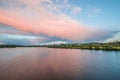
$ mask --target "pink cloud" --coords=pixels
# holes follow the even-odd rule
[[[0,23],[3,23],[14,27],[21,30],[28,32],[33,32],[37,34],[45,34],[51,36],[55,36],[67,39],[78,40],[83,40],[88,39],[92,36],[94,36],[99,35],[99,31],[96,29],[91,29],[87,27],[82,24],[81,24],[75,20],[63,14],[56,14],[50,11],[46,8],[43,6],[39,4],[39,5],[37,4],[38,2],[42,4],[43,3],[41,2],[45,0],[18,0],[20,4],[16,6],[12,5],[15,3],[13,2],[9,2],[10,6],[9,7],[11,8],[7,9],[0,9]],[[23,2],[26,6],[26,8],[21,8],[20,6]],[[15,10],[14,8],[15,6]]]

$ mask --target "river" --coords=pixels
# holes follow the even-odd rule
[[[29,48],[25,47],[27,48],[1,48],[0,51],[0,80],[120,80],[120,52],[118,51],[99,51],[89,50],[71,49],[63,49],[45,48]]]

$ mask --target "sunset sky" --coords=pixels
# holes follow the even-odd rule
[[[100,41],[105,42],[116,41],[120,41],[120,0],[0,0],[0,44],[11,44],[34,45],[44,44],[58,42],[62,43],[60,42],[66,43],[66,42],[70,43],[79,42],[93,42]]]

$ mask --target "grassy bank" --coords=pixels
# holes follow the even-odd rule
[[[59,48],[72,49],[82,49],[95,50],[107,50],[111,51],[115,50],[116,51],[120,51],[120,42],[113,42],[109,43],[91,43],[77,44],[66,44],[52,45],[43,45],[45,46],[37,45],[24,46],[18,45],[0,45],[0,48],[10,48],[23,47],[42,47],[55,48]]]
[[[95,50],[116,50],[120,51],[120,42],[112,42],[110,43],[92,43],[78,44],[68,44],[54,45],[49,45],[46,47],[51,48],[65,48],[68,49],[66,48],[71,49],[82,49]]]

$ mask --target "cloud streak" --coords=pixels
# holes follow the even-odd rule
[[[120,31],[118,32],[114,35],[115,36],[110,37],[103,41],[104,42],[113,42],[120,41]]]
[[[89,28],[68,16],[62,13],[61,9],[52,1],[54,0],[4,0],[7,2],[2,2],[7,4],[7,7],[6,5],[2,5],[2,7],[0,7],[0,23],[9,25],[18,29],[28,32],[32,32],[36,34],[45,34],[51,36],[55,36],[60,37],[64,39],[76,40],[80,40],[82,41],[91,38],[95,38],[93,37],[104,35],[105,32],[101,30],[101,31],[98,29]],[[67,7],[71,7],[70,6],[67,2],[67,0],[64,1],[64,6],[66,3]],[[74,12],[79,12],[80,10],[80,8],[76,8],[78,9],[74,9]],[[53,8],[51,6],[52,4]],[[47,5],[42,5],[45,4]],[[58,1],[60,0],[56,0]],[[59,11],[59,15],[58,13]]]

